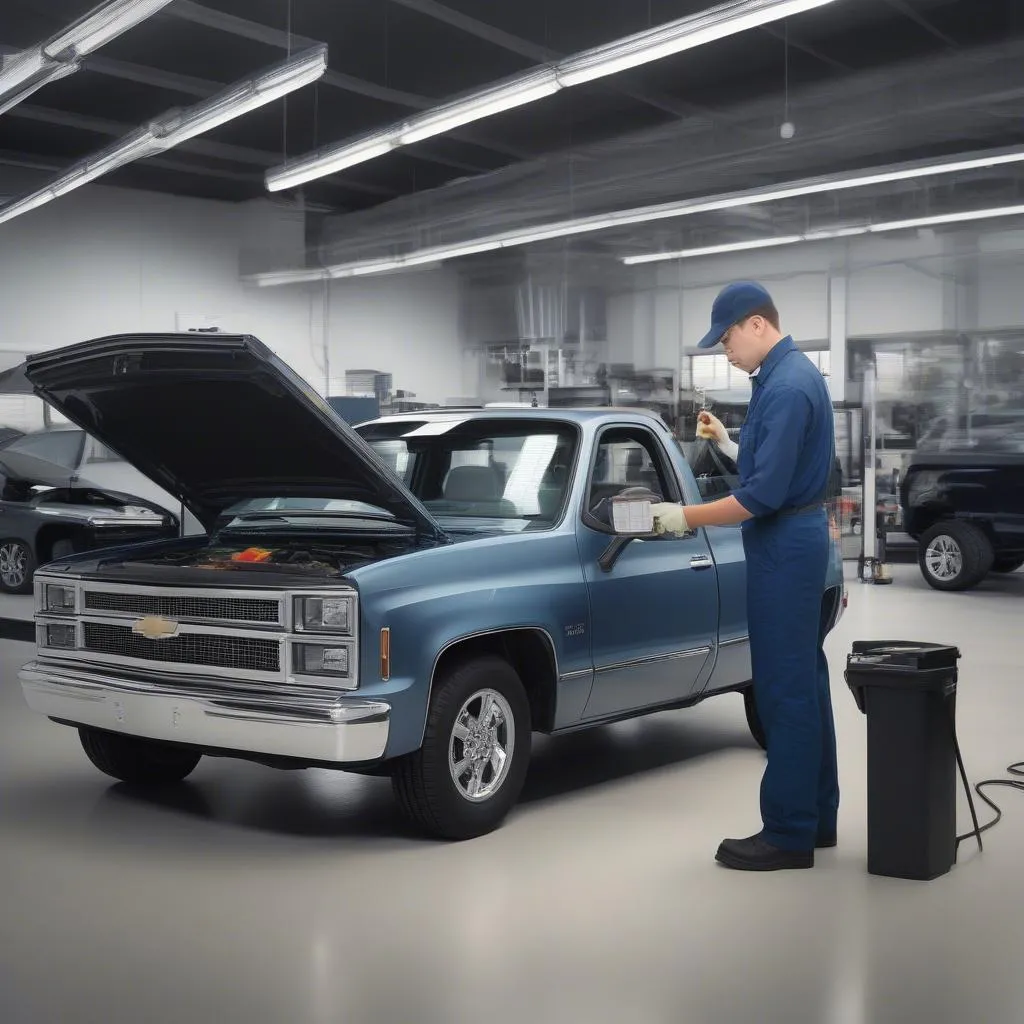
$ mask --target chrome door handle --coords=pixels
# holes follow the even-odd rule
[[[690,563],[691,569],[700,570],[711,568],[713,566],[713,562],[710,556],[705,555],[691,556]]]

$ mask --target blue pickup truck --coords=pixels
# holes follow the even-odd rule
[[[400,806],[421,829],[436,837],[470,839],[498,827],[518,798],[527,771],[533,733],[558,734],[698,702],[721,693],[743,693],[752,733],[763,742],[750,686],[743,550],[739,528],[704,529],[682,537],[617,532],[609,501],[625,493],[694,503],[717,482],[695,477],[679,445],[658,417],[637,410],[455,409],[382,418],[353,429],[264,345],[249,336],[188,334],[109,337],[28,358],[23,373],[36,393],[179,499],[201,521],[206,533],[70,555],[40,569],[35,578],[37,654],[20,676],[31,709],[78,731],[86,756],[104,773],[138,786],[181,782],[205,756],[238,757],[281,768],[324,767],[391,777]],[[830,630],[846,604],[837,546],[821,603],[823,627]]]

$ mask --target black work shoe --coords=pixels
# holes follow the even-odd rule
[[[716,861],[732,869],[752,871],[767,871],[811,868],[814,864],[814,850],[792,851],[779,848],[765,840],[761,834],[744,839],[726,839],[720,845],[716,854]]]
[[[833,848],[837,846],[837,837],[836,833],[827,833],[818,836],[815,843],[815,848],[820,849]]]

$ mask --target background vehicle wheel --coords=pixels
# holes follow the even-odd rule
[[[81,726],[79,736],[83,749],[94,766],[106,774],[125,782],[138,785],[160,786],[180,782],[194,770],[201,758],[201,754],[155,741],[136,738]]]
[[[0,542],[0,590],[12,594],[30,594],[33,590],[33,578],[37,565],[36,558],[28,546],[20,540],[10,539]]]
[[[924,533],[919,542],[919,564],[924,578],[933,588],[943,591],[962,591],[977,585],[993,566],[994,554],[991,544],[983,532],[972,524],[954,521],[937,524]]]
[[[405,815],[427,833],[440,838],[460,840],[484,835],[498,827],[516,802],[525,779],[531,748],[531,723],[528,699],[516,671],[500,657],[484,656],[460,664],[436,681],[421,748],[396,762],[392,776],[394,792]]]
[[[753,685],[747,687],[742,691],[747,722],[752,736],[756,742],[763,750],[767,750],[767,742],[765,732],[758,712]]]
[[[993,563],[992,572],[1003,574],[1008,574],[1016,571],[1024,565],[1024,557],[1016,556],[1005,556],[996,558]]]

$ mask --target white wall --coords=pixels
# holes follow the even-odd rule
[[[393,374],[393,388],[414,391],[417,401],[443,403],[446,398],[465,393],[463,344],[459,324],[458,277],[450,268],[378,277],[336,281],[331,285],[329,315],[331,394],[344,394],[346,369],[372,369]],[[475,378],[470,390],[477,388]]]
[[[179,314],[215,322],[225,330],[254,333],[318,387],[324,386],[319,329],[311,330],[311,305],[309,289],[254,289],[241,284],[239,270],[240,252],[258,237],[272,238],[284,258],[293,258],[304,237],[299,215],[264,202],[232,204],[97,187],[74,193],[0,226],[0,349],[7,353],[40,351],[111,333],[138,331],[173,331],[179,327]]]
[[[458,278],[450,271],[438,270],[371,280],[333,282],[327,293],[327,339],[324,333],[325,294],[322,285],[259,288],[241,283],[240,265],[257,251],[265,264],[295,265],[305,244],[302,215],[264,201],[234,204],[94,186],[72,194],[0,226],[0,370],[21,361],[21,354],[45,350],[112,333],[136,331],[170,331],[204,323],[258,336],[322,393],[328,389],[325,339],[333,394],[344,394],[344,369],[369,367],[392,372],[395,387],[415,391],[421,399],[440,402],[463,391],[463,359],[458,317]],[[0,423],[16,420],[18,401],[0,396]],[[33,401],[29,422],[17,425],[31,428],[41,423],[41,406]]]

